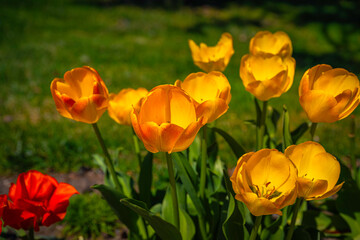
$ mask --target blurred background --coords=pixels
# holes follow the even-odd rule
[[[160,84],[172,84],[178,79],[183,80],[188,74],[200,71],[193,63],[187,40],[192,39],[197,43],[203,42],[211,46],[216,44],[223,32],[228,32],[233,36],[235,53],[224,73],[232,86],[232,98],[228,112],[216,121],[216,126],[231,133],[248,151],[255,150],[255,127],[246,124],[246,120],[254,119],[255,110],[251,94],[245,91],[239,76],[240,59],[248,50],[250,40],[258,31],[267,30],[272,32],[283,31],[289,35],[293,44],[293,56],[297,63],[294,82],[291,90],[279,98],[270,100],[268,104],[282,113],[282,105],[286,104],[290,114],[291,130],[308,120],[298,101],[298,86],[303,73],[309,68],[321,63],[343,68],[359,76],[360,68],[360,2],[347,0],[335,1],[264,1],[146,0],[74,0],[52,1],[38,0],[30,1],[0,0],[0,194],[7,193],[10,183],[20,172],[36,169],[68,181],[85,179],[81,189],[88,197],[73,196],[71,208],[61,234],[69,236],[81,235],[85,237],[122,234],[113,232],[118,226],[106,204],[98,204],[105,209],[95,214],[95,210],[88,209],[87,201],[100,202],[100,198],[88,189],[94,179],[103,181],[93,154],[103,154],[90,125],[63,118],[57,112],[50,91],[50,82],[57,77],[62,78],[65,72],[73,68],[87,65],[96,69],[111,92],[117,93],[123,88],[145,87],[149,90]],[[108,147],[117,160],[122,170],[132,176],[137,176],[137,163],[129,136],[133,133],[130,127],[118,125],[105,112],[98,124]],[[345,162],[353,150],[358,158],[360,149],[351,149],[349,137],[352,122],[359,126],[360,110],[355,109],[353,116],[336,123],[319,125],[316,134],[325,149]],[[94,212],[94,219],[104,219],[94,224],[98,229],[72,230],[71,224],[91,228],[91,223],[75,222],[80,213]],[[219,138],[221,157],[230,169],[236,164],[236,159],[226,144]],[[160,156],[156,155],[158,163],[154,170],[158,179],[162,179],[164,165]],[[101,226],[101,221],[114,223]],[[360,132],[356,128],[355,137]],[[279,131],[278,140],[282,138]],[[303,139],[309,138],[309,133]]]

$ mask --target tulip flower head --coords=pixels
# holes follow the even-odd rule
[[[7,205],[7,195],[4,194],[0,195],[0,235],[2,231],[2,223],[1,219],[3,214],[3,210]]]
[[[79,194],[74,187],[65,183],[58,183],[56,179],[50,176],[46,175],[34,170],[31,170],[25,173],[22,173],[18,176],[17,183],[10,186],[8,197],[8,204],[4,209],[3,216],[4,226],[10,226],[16,229],[21,229],[28,230],[32,228],[36,231],[39,231],[39,226],[48,226],[61,220],[65,217],[67,208],[69,204],[69,198],[74,194]]]
[[[141,98],[145,97],[147,95],[148,91],[144,88],[139,88],[135,90],[135,89],[128,88],[122,90],[117,94],[111,94],[110,93],[108,110],[109,116],[119,124],[131,126],[131,119],[130,114],[133,108],[137,106]]]
[[[88,123],[96,123],[101,116],[106,111],[108,104],[108,98],[109,96],[108,91],[103,81],[97,71],[90,67],[86,67],[76,68],[66,72],[63,79],[56,78],[52,81],[50,89],[58,111],[63,116],[78,121]]]
[[[340,184],[336,185],[340,174],[340,165],[334,156],[326,152],[324,148],[318,143],[310,141],[297,145],[291,145],[285,150],[285,154],[296,166],[298,170],[298,176],[297,180],[298,188],[298,197],[308,200],[317,200],[326,198],[334,194],[340,190],[344,182]]]
[[[333,69],[331,66],[324,64],[319,64],[307,70],[300,81],[299,92],[299,99],[300,103],[310,120],[315,123],[324,122],[331,123],[345,118],[352,113],[359,103],[360,92],[359,91],[360,86],[358,78],[353,74],[342,68],[337,68]]]
[[[136,134],[143,142],[147,150],[154,153],[159,152],[169,152],[167,153],[182,151],[190,146],[199,130],[205,123],[204,117],[197,118],[194,101],[185,91],[178,87],[171,85],[161,85],[152,89],[146,97],[141,100],[139,109],[134,108],[131,115],[132,124]]]
[[[274,149],[263,149],[256,152],[252,152],[245,154],[239,158],[238,162],[233,174],[230,179],[234,190],[236,194],[235,198],[240,201],[244,202],[252,214],[256,216],[275,214],[282,215],[281,209],[286,206],[291,205],[296,201],[296,186],[297,170],[293,163],[282,153]]]
[[[252,94],[258,99],[262,101],[266,101],[272,98],[281,96],[281,95],[289,90],[293,82],[296,64],[294,58],[290,57],[285,58],[275,55],[256,55],[246,54],[241,58],[240,75],[246,90]]]
[[[259,31],[261,32],[257,32],[255,36],[251,39],[249,48],[250,50],[250,54],[254,55],[263,54],[267,54],[276,55],[284,58],[287,57],[291,57],[292,53],[292,44],[290,39],[288,35],[285,33],[281,31],[277,32],[273,34],[271,32],[267,31]]]
[[[231,87],[225,75],[220,72],[213,71],[207,74],[201,72],[189,74],[182,83],[179,79],[176,81],[175,85],[180,87],[184,90],[195,100],[196,108],[196,113],[197,117],[205,116],[207,124],[215,120],[221,116],[227,111],[229,103],[231,99],[230,91]]]
[[[229,62],[231,57],[234,53],[232,36],[228,33],[223,33],[219,41],[216,46],[210,47],[203,43],[200,43],[200,46],[196,45],[196,44],[193,40],[189,40],[189,44],[192,56],[194,62],[198,67],[206,72],[217,71],[224,71],[227,66]]]

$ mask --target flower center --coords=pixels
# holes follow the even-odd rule
[[[261,184],[261,188],[257,185],[250,186],[251,191],[256,194],[259,198],[263,197],[264,198],[271,199],[279,196],[280,194],[281,196],[281,192],[277,191],[274,185],[270,186],[271,182],[267,182],[266,184],[262,185]]]

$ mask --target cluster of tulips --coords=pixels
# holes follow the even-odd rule
[[[345,182],[337,184],[340,173],[340,165],[336,158],[326,151],[319,143],[308,141],[298,144],[289,135],[289,126],[284,125],[283,142],[278,150],[268,148],[269,130],[266,123],[268,102],[271,98],[279,97],[292,87],[295,70],[295,61],[292,57],[292,43],[287,33],[262,31],[257,33],[250,41],[250,53],[241,57],[240,76],[246,90],[254,96],[257,109],[256,130],[256,152],[247,152],[227,133],[213,126],[213,122],[227,112],[231,98],[229,81],[223,73],[234,53],[232,36],[225,32],[215,47],[209,47],[202,42],[199,47],[192,39],[189,43],[194,63],[205,72],[191,73],[183,81],[157,86],[148,92],[145,88],[121,90],[118,94],[109,94],[107,87],[96,70],[90,67],[75,68],[65,73],[64,78],[55,78],[51,84],[51,92],[58,111],[64,117],[92,125],[105,155],[104,161],[110,176],[109,184],[93,186],[98,189],[130,231],[130,237],[137,239],[149,239],[158,236],[163,239],[255,239],[259,235],[266,239],[262,233],[262,216],[283,215],[282,209],[293,204],[291,221],[285,221],[286,229],[281,236],[291,240],[299,210],[304,201],[324,199],[338,192]],[[51,177],[32,171],[19,176],[18,185],[11,185],[8,201],[6,196],[1,196],[3,222],[11,227],[38,230],[40,225],[48,226],[64,217],[70,196],[78,192],[69,185],[58,183]],[[338,121],[348,116],[359,105],[359,80],[355,75],[343,69],[321,64],[307,70],[300,81],[299,100],[311,123],[310,133],[313,138],[317,123]],[[127,177],[116,170],[96,123],[106,110],[117,123],[134,127],[134,145],[140,168],[139,192],[121,180]],[[151,168],[146,170],[153,153],[163,152],[167,163],[170,191],[166,193],[162,202],[155,202],[151,197]],[[220,134],[229,144],[238,159],[236,167],[229,178],[213,144],[215,133]],[[143,158],[136,139],[141,140],[149,153]],[[29,218],[10,217],[10,210],[18,214],[29,213]],[[200,130],[200,144],[193,143]],[[155,207],[160,203],[162,211]],[[65,186],[67,191],[58,189]],[[167,216],[163,211],[171,211]]]

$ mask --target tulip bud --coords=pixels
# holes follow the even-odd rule
[[[146,96],[148,92],[145,88],[138,88],[137,90],[129,88],[121,90],[118,94],[111,93],[109,99],[108,108],[108,112],[109,116],[119,124],[131,126],[131,119],[130,114],[133,108],[133,107],[137,107],[138,103],[139,103],[140,99]]]
[[[293,57],[281,58],[280,56],[272,55],[254,55],[248,54],[243,56],[241,60],[240,71],[240,76],[242,80],[246,90],[252,94],[258,99],[262,101],[266,101],[272,98],[281,96],[281,95],[289,90],[292,85],[294,77],[295,65],[295,61]]]
[[[359,103],[360,92],[359,91],[359,80],[355,75],[342,68],[337,68],[333,69],[331,66],[324,64],[320,64],[308,69],[304,74],[300,82],[299,91],[299,99],[300,103],[310,120],[315,123],[324,122],[331,123],[345,118],[352,113]]]
[[[296,166],[298,170],[298,176],[297,180],[298,188],[298,197],[308,200],[317,200],[326,198],[334,194],[340,190],[344,182],[340,184],[336,185],[340,174],[340,165],[334,156],[326,152],[324,148],[318,143],[310,141],[296,145],[291,145],[285,150],[285,154]]]
[[[217,71],[224,71],[227,66],[229,62],[231,57],[234,53],[232,36],[228,33],[223,33],[217,45],[213,47],[208,47],[205,43],[200,43],[200,48],[193,40],[189,40],[189,44],[192,56],[194,62],[198,67],[206,72]]]
[[[277,32],[273,34],[271,32],[267,31],[259,31],[261,32],[257,32],[255,36],[251,39],[250,44],[250,52],[252,55],[265,54],[277,55],[283,58],[287,57],[291,57],[292,53],[292,44],[290,39],[288,35],[285,33],[281,31]]]
[[[84,66],[86,67],[76,68],[66,72],[63,79],[56,78],[52,81],[50,89],[58,112],[63,116],[67,118],[86,123],[96,123],[104,112],[106,111],[108,104],[108,91],[103,81],[96,70],[90,67]]]
[[[167,153],[182,151],[190,146],[199,130],[205,123],[204,118],[197,118],[194,101],[185,91],[178,87],[171,85],[161,85],[152,89],[146,97],[141,100],[139,109],[134,108],[131,115],[132,124],[136,134],[143,142],[147,150],[154,153],[159,152],[169,152]]]
[[[234,190],[236,199],[245,203],[251,213],[256,216],[275,214],[282,215],[280,209],[294,203],[296,199],[296,184],[297,172],[296,168],[289,158],[288,158],[282,153],[275,149],[263,149],[256,152],[252,152],[245,154],[239,158],[234,172],[230,179]]]
[[[180,87],[184,90],[195,100],[197,117],[205,116],[207,124],[215,120],[221,116],[227,111],[229,103],[231,99],[230,91],[231,87],[225,75],[220,72],[213,71],[207,74],[201,72],[189,74],[182,83],[180,80],[176,81],[175,85]]]

